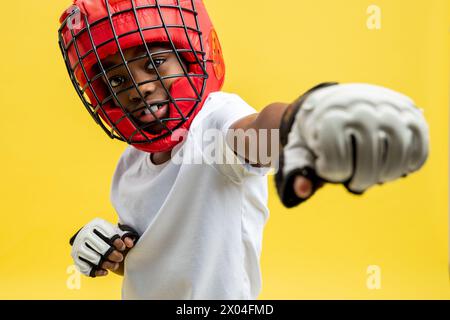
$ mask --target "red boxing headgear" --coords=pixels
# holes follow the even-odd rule
[[[59,30],[59,44],[71,79],[77,92],[91,115],[110,137],[125,141],[140,150],[148,152],[162,152],[170,150],[181,141],[175,138],[183,135],[178,133],[188,130],[194,118],[201,108],[209,93],[220,90],[224,82],[225,68],[219,41],[202,0],[74,0],[74,4],[60,17],[61,26]],[[178,78],[169,89],[163,83],[164,78],[158,73],[158,79],[168,93],[169,118],[157,120],[165,126],[160,134],[151,134],[145,130],[121,104],[119,108],[113,104],[117,100],[117,95],[102,79],[107,78],[106,71],[102,64],[102,59],[117,53],[122,57],[122,65],[128,69],[123,50],[138,46],[144,46],[147,52],[146,57],[152,61],[149,45],[165,43],[177,57],[181,65],[182,58],[186,63],[182,74],[170,76]],[[138,87],[143,84],[133,81],[133,86],[122,91],[137,90],[145,106],[150,109]]]

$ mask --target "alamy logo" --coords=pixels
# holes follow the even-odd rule
[[[375,5],[370,5],[367,9],[367,14],[369,15],[367,19],[366,25],[369,30],[380,30],[382,25],[381,16],[382,16],[381,9],[379,6]]]
[[[366,283],[368,289],[371,290],[377,290],[381,289],[381,269],[379,266],[375,265],[369,265],[367,269],[367,275],[368,275]]]
[[[258,130],[254,129],[242,130],[242,129],[222,131],[217,129],[209,129],[205,130],[191,130],[188,132],[178,132],[171,137],[178,141],[179,137],[194,139],[196,143],[191,143],[186,145],[182,144],[172,150],[172,156],[171,161],[177,165],[184,164],[229,164],[233,165],[243,163],[244,161],[252,165],[271,167],[276,170],[278,164],[279,150],[280,146],[279,141],[279,129],[274,129],[270,130],[262,129]]]
[[[69,15],[69,19],[67,21],[67,27],[71,30],[81,29],[81,15],[80,11],[78,7],[74,5],[73,5],[66,10],[66,11]]]
[[[67,268],[66,273],[69,275],[67,279],[66,284],[67,289],[72,290],[80,290],[81,288],[81,274],[75,265],[71,265]]]

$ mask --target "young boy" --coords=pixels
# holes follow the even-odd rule
[[[59,41],[70,77],[85,106],[95,120],[111,136],[131,144],[122,155],[113,178],[111,199],[119,217],[119,225],[98,218],[85,225],[71,240],[73,259],[82,273],[93,277],[106,275],[110,270],[124,276],[122,294],[124,299],[256,299],[261,289],[260,258],[263,229],[268,217],[267,198],[267,174],[270,167],[277,168],[276,183],[281,202],[292,208],[310,197],[324,182],[343,183],[351,193],[361,193],[375,184],[397,179],[419,169],[426,160],[428,152],[428,130],[423,116],[410,99],[391,90],[370,85],[326,83],[313,88],[292,104],[274,103],[257,112],[235,94],[221,92],[225,71],[219,42],[202,0],[75,0],[74,5],[62,15]]]

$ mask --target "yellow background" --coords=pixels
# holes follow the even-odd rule
[[[221,39],[227,65],[227,78],[224,90],[238,93],[258,110],[273,101],[290,102],[305,90],[321,81],[366,82],[383,85],[410,95],[424,109],[431,128],[431,155],[423,170],[407,178],[372,190],[362,197],[351,196],[341,186],[327,186],[307,203],[293,210],[285,210],[277,199],[271,178],[270,218],[265,231],[262,259],[263,287],[261,299],[450,299],[448,267],[448,139],[450,6],[448,0],[375,0],[282,0],[207,0],[206,3]],[[0,127],[1,165],[0,299],[120,299],[121,278],[115,275],[99,279],[82,278],[80,290],[69,290],[67,268],[72,264],[68,239],[81,226],[97,216],[116,222],[115,212],[109,202],[109,191],[112,173],[125,145],[108,139],[83,108],[70,83],[57,46],[58,17],[70,4],[69,0],[28,0],[2,2],[0,66]],[[379,5],[382,13],[381,30],[369,30],[366,26],[369,4]],[[381,290],[369,290],[366,284],[370,264],[381,267]]]

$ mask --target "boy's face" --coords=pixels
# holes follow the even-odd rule
[[[146,54],[147,52],[144,46],[134,47],[123,51],[125,59],[128,63],[128,67],[132,76],[137,84],[149,81],[153,81],[139,85],[140,95],[136,87],[125,91],[123,90],[134,85],[127,68],[123,65],[123,61],[119,53],[106,58],[102,62],[104,69],[107,70],[116,65],[122,65],[107,72],[107,79],[103,77],[103,81],[108,81],[113,90],[117,95],[117,99],[124,108],[133,115],[133,120],[146,131],[152,134],[158,134],[164,129],[163,125],[159,124],[153,115],[145,106],[145,102],[151,107],[158,119],[169,118],[169,97],[164,86],[169,90],[174,82],[183,76],[183,69],[176,55],[167,46],[161,45],[149,46],[149,50],[152,55],[154,66]],[[157,69],[162,78],[173,75],[179,75],[172,78],[162,80],[163,84],[158,80]],[[115,106],[119,108],[119,103],[114,99]],[[156,107],[154,104],[161,103]]]

